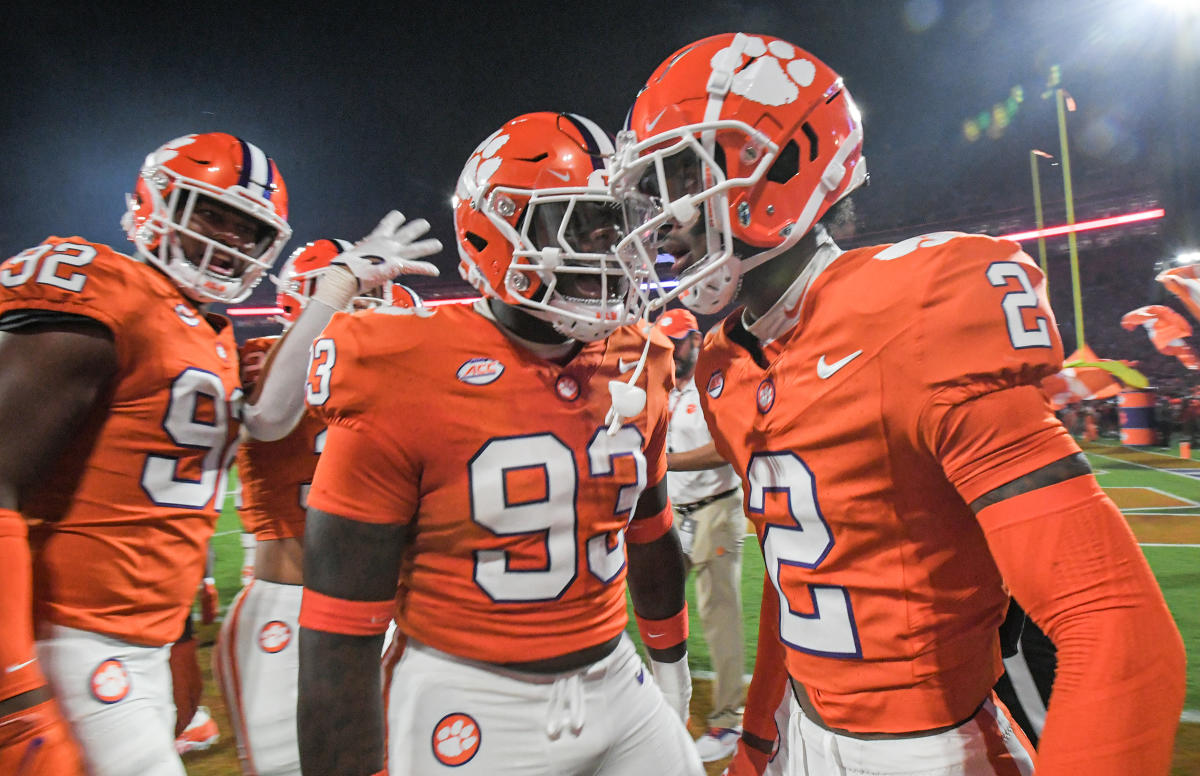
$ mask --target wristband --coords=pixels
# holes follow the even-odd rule
[[[303,591],[299,623],[303,628],[338,634],[360,636],[371,636],[383,634],[392,620],[394,601],[390,599],[381,601],[357,601],[330,597],[305,587]]]
[[[669,649],[687,641],[688,635],[688,609],[686,600],[679,612],[669,617],[659,620],[646,619],[635,613],[635,617],[642,640],[647,647],[658,649]]]

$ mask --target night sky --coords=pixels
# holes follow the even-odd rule
[[[698,37],[731,30],[774,34],[808,49],[840,73],[863,110],[871,185],[856,198],[864,220],[891,223],[912,221],[962,196],[995,201],[997,208],[1030,207],[1028,152],[1033,146],[1059,153],[1053,101],[1040,99],[1050,68],[1056,63],[1080,110],[1071,116],[1072,163],[1076,176],[1116,187],[1169,174],[1173,138],[1169,103],[1183,81],[1172,52],[1180,29],[1162,2],[1120,0],[830,0],[826,2],[560,2],[329,4],[319,11],[260,3],[124,6],[119,10],[48,3],[40,9],[3,11],[6,99],[0,134],[4,153],[0,230],[5,256],[35,244],[48,234],[76,234],[128,250],[117,223],[143,157],[162,142],[190,132],[227,131],[257,144],[276,160],[289,189],[294,237],[287,250],[317,237],[360,238],[389,208],[428,218],[447,249],[437,260],[448,286],[458,285],[449,200],[458,172],[476,143],[516,114],[537,110],[574,111],[616,131],[642,82],[665,56]],[[1025,94],[1005,131],[968,142],[963,122],[1009,97],[1015,85]],[[265,282],[252,301],[274,297]],[[1047,173],[1047,187],[1062,186],[1057,172]]]

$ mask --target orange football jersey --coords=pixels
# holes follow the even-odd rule
[[[601,643],[619,634],[626,624],[624,534],[641,491],[664,478],[668,391],[674,383],[670,343],[655,331],[639,385],[648,391],[647,407],[610,437],[604,419],[610,405],[609,381],[625,379],[642,352],[646,337],[634,327],[622,328],[606,340],[589,344],[565,366],[539,358],[513,342],[471,306],[444,306],[428,317],[390,314],[388,308],[335,317],[314,345],[306,399],[330,425],[310,494],[312,507],[366,522],[407,524],[409,536],[395,615],[402,632],[447,653],[494,663],[533,661],[562,655]],[[667,507],[654,516],[639,516],[631,530],[653,519],[659,536],[671,524]]]
[[[954,433],[948,411],[982,395],[1010,388],[1033,392],[1042,377],[1057,372],[1064,357],[1040,271],[1015,244],[986,237],[937,232],[893,245],[852,250],[840,256],[813,281],[796,327],[765,348],[763,368],[740,343],[740,310],[707,337],[695,375],[717,448],[743,477],[746,511],[756,526],[770,579],[779,597],[779,631],[791,676],[803,683],[828,726],[863,732],[908,732],[955,724],[971,716],[1001,673],[997,633],[1008,598],[970,503],[975,497],[1078,449],[1038,398],[1034,418],[995,417],[987,437]]]
[[[252,533],[261,540],[303,537],[308,491],[324,439],[325,424],[310,412],[306,412],[297,427],[284,438],[269,442],[250,439],[239,446],[236,461],[241,490],[241,504],[238,511],[245,531]],[[250,339],[242,345],[241,354],[243,387],[249,394],[267,353],[280,337],[273,336]]]
[[[37,618],[146,645],[162,645],[177,639],[203,573],[206,546],[224,498],[225,476],[236,439],[241,397],[236,345],[228,318],[197,313],[168,278],[148,265],[81,238],[53,238],[0,264],[0,314],[23,309],[58,311],[89,317],[108,327],[114,339],[119,364],[105,401],[99,404],[51,472],[22,503],[21,512],[36,523],[29,532],[34,551],[35,609]]]

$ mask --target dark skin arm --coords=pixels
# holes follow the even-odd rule
[[[22,497],[60,457],[101,396],[117,368],[116,350],[108,329],[97,323],[82,322],[49,326],[29,326],[10,332],[0,332],[0,439],[0,508],[17,511]],[[21,712],[51,698],[48,687],[42,686],[0,702],[0,716]],[[33,641],[32,631],[21,636],[30,645]]]
[[[382,770],[384,763],[384,729],[380,664],[383,636],[352,636],[302,628],[300,647],[298,718],[301,763],[304,773],[367,776]],[[306,521],[304,568],[305,587],[329,596],[356,601],[392,600],[396,592],[401,559],[407,540],[407,527],[364,523],[310,508]]]
[[[645,544],[627,543],[628,572],[627,577],[628,586],[635,610],[640,617],[653,620],[664,619],[678,613],[684,604],[686,570],[683,553],[677,535],[672,530],[655,540]],[[654,487],[644,492],[639,500],[635,516],[656,514],[666,507],[667,501],[665,478]],[[647,648],[652,660],[664,663],[674,663],[686,655],[686,641],[667,649]]]
[[[108,328],[98,323],[80,322],[47,326],[29,326],[10,332],[0,332],[0,448],[0,508],[17,510],[22,497],[62,454],[107,387],[118,366],[116,348]]]

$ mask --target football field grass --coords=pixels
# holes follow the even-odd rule
[[[1177,449],[1152,448],[1140,450],[1112,445],[1084,445],[1102,486],[1124,512],[1160,585],[1188,650],[1187,691],[1184,716],[1177,739],[1174,773],[1178,776],[1200,774],[1200,461],[1177,459]],[[190,776],[214,776],[238,773],[230,725],[208,665],[211,644],[216,634],[216,626],[201,626],[198,633],[206,682],[202,703],[211,707],[221,727],[222,741],[210,751],[190,754],[184,759]],[[238,589],[242,555],[237,517],[229,498],[213,540],[217,558],[216,575],[223,612]],[[758,628],[758,607],[762,589],[763,561],[752,534],[748,536],[743,554],[743,625],[746,647],[746,674],[752,671]],[[692,717],[702,721],[708,710],[708,679],[712,666],[697,618],[694,592],[689,582],[688,595],[692,616],[689,661],[696,678]],[[709,774],[719,774],[726,763],[719,761],[708,766]]]

